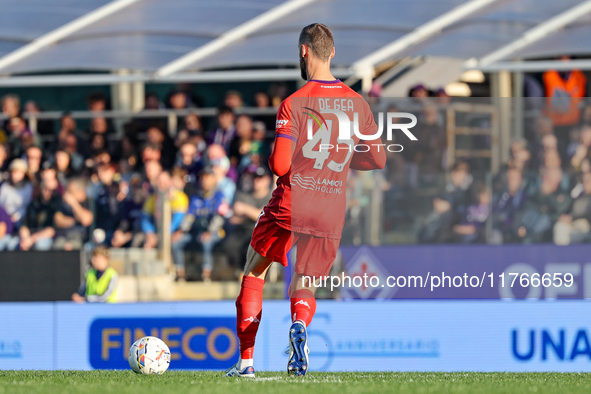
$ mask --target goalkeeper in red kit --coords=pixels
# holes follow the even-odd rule
[[[236,301],[237,315],[237,332],[240,343],[240,357],[237,363],[226,372],[225,376],[254,377],[253,356],[256,334],[262,318],[263,289],[267,272],[273,261],[287,266],[287,252],[295,245],[297,249],[294,274],[289,288],[292,324],[288,332],[290,349],[287,370],[290,375],[304,376],[308,369],[307,328],[311,323],[316,307],[313,282],[304,279],[328,275],[337,254],[345,218],[346,202],[346,180],[349,169],[360,170],[382,169],[386,162],[385,146],[380,143],[378,128],[368,104],[363,98],[331,74],[330,63],[335,54],[333,35],[327,26],[317,23],[305,27],[300,34],[298,47],[302,77],[309,82],[281,103],[277,115],[275,144],[269,160],[270,169],[278,176],[277,186],[268,204],[264,207],[255,227],[248,252],[240,293]]]

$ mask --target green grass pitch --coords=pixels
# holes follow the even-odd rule
[[[304,388],[305,392],[340,394],[347,393],[505,393],[564,393],[591,393],[591,374],[583,373],[388,373],[381,372],[365,373],[331,373],[311,372],[304,378],[289,377],[283,372],[267,372],[257,373],[257,379],[223,378],[221,372],[187,372],[169,371],[160,376],[137,375],[130,371],[0,371],[0,394],[11,393],[25,393],[29,394],[42,393],[60,394],[79,393],[92,394],[123,393],[205,393],[258,394],[288,392],[293,389],[295,394]]]

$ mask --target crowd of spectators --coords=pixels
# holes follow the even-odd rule
[[[439,188],[432,201],[432,210],[425,218],[417,234],[417,241],[423,243],[552,243],[564,245],[591,241],[591,103],[585,100],[586,82],[585,76],[577,71],[562,73],[550,71],[543,74],[539,90],[540,97],[525,97],[526,113],[523,138],[514,140],[510,149],[510,159],[496,175],[472,170],[469,161],[458,161],[452,166],[444,186]],[[417,173],[428,176],[446,169],[445,156],[442,166],[425,168],[423,157],[418,153],[406,154],[404,167],[418,167]],[[427,128],[429,148],[423,153],[431,152],[433,164],[440,163],[439,148],[434,145],[445,140],[445,132]],[[423,100],[423,109],[427,112],[431,102]],[[425,123],[430,115],[424,113]],[[419,126],[419,133],[424,132]]]
[[[167,133],[165,119],[151,118],[134,119],[124,126],[124,134],[117,136],[112,122],[101,115],[108,107],[105,96],[97,92],[88,96],[88,110],[97,113],[85,130],[78,129],[76,120],[69,114],[63,114],[53,138],[42,139],[42,131],[33,132],[25,119],[19,98],[13,94],[2,98],[2,109],[5,119],[0,125],[0,250],[18,250],[83,249],[88,244],[102,244],[118,248],[131,247],[156,248],[161,241],[158,234],[163,220],[161,201],[165,198],[170,202],[172,212],[171,225],[173,259],[180,279],[184,277],[185,250],[193,248],[201,250],[203,257],[201,278],[210,279],[213,266],[212,254],[215,247],[227,252],[230,264],[237,271],[241,269],[252,229],[258,214],[270,197],[273,180],[266,164],[273,140],[267,134],[269,117],[253,118],[247,115],[236,115],[236,109],[243,105],[240,93],[232,91],[227,94],[215,118],[207,124],[196,112],[190,112],[181,120],[179,131],[174,138]],[[190,94],[175,89],[164,104],[154,93],[146,96],[146,109],[189,109],[198,105]],[[261,107],[270,106],[271,100],[264,92],[258,92],[252,100]],[[39,107],[28,102],[26,109]]]
[[[266,164],[272,148],[274,116],[252,117],[235,111],[244,104],[240,92],[229,91],[215,117],[206,121],[190,110],[179,122],[179,131],[173,136],[169,135],[165,119],[143,117],[131,120],[118,135],[112,121],[101,114],[109,107],[105,96],[97,92],[88,96],[88,110],[96,113],[85,130],[79,130],[76,119],[66,112],[55,131],[52,123],[39,121],[34,133],[22,113],[40,111],[37,103],[29,102],[23,106],[16,95],[8,95],[1,100],[4,119],[0,124],[0,250],[18,250],[83,249],[88,242],[117,248],[136,247],[155,249],[161,241],[158,235],[163,219],[159,204],[165,197],[171,204],[172,253],[179,279],[185,277],[185,251],[196,247],[203,255],[201,278],[209,280],[214,265],[213,250],[223,250],[231,267],[239,272],[258,215],[270,197],[273,187],[273,177]],[[591,241],[591,104],[569,98],[565,103],[570,116],[558,116],[551,111],[565,102],[556,102],[555,97],[544,99],[535,116],[526,118],[525,137],[511,143],[510,159],[497,174],[489,176],[471,161],[455,160],[453,166],[449,165],[445,110],[451,99],[442,90],[430,91],[419,85],[411,90],[409,99],[420,121],[413,131],[418,141],[403,144],[403,152],[388,152],[387,168],[371,175],[373,182],[370,187],[383,190],[384,230],[389,232],[390,221],[404,221],[409,214],[414,215],[415,241],[422,243],[522,243],[553,242],[561,244]],[[351,171],[348,184],[347,227],[351,228],[353,243],[360,243],[364,207],[369,203],[362,193],[369,175]],[[163,101],[153,92],[146,95],[146,109],[189,109],[203,104],[184,90],[174,90]],[[278,105],[282,99],[259,92],[251,100],[257,107],[266,108]],[[433,191],[427,208],[417,214],[416,192],[421,189]],[[396,102],[380,109],[380,101],[369,92],[374,109],[399,112]]]

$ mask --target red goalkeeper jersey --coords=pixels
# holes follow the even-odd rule
[[[374,135],[378,129],[369,105],[362,97],[339,80],[329,81],[312,80],[282,102],[278,111],[276,123],[276,143],[280,139],[291,140],[291,158],[288,152],[277,153],[277,143],[270,164],[273,169],[273,161],[290,161],[289,171],[278,179],[277,187],[264,211],[265,215],[273,218],[280,227],[294,232],[329,238],[340,239],[344,223],[346,210],[346,180],[351,163],[355,163],[355,169],[366,169],[384,168],[386,157],[385,148],[380,139],[367,140],[359,138],[353,130],[364,136]]]

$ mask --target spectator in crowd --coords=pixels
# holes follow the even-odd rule
[[[509,167],[517,169],[523,173],[528,172],[532,169],[531,159],[532,157],[531,153],[527,147],[527,140],[517,140],[512,143],[511,148],[511,157],[509,161]]]
[[[47,119],[37,119],[37,132],[42,135],[53,136],[54,132],[54,125],[53,120]],[[38,116],[42,111],[40,106],[34,100],[30,100],[25,103],[24,110],[28,115]]]
[[[120,162],[124,161],[126,163],[124,167],[129,169],[128,173],[129,172],[133,172],[138,163],[138,150],[137,148],[138,142],[134,135],[127,134],[123,136],[114,153],[114,161]]]
[[[18,245],[18,237],[13,236],[12,234],[14,227],[11,217],[0,204],[0,251],[10,250],[14,250]]]
[[[267,109],[271,108],[270,105],[270,99],[268,94],[262,91],[258,91],[260,92],[255,93],[253,100],[256,108],[263,109]],[[264,124],[266,129],[273,130],[275,129],[275,125],[276,119],[275,114],[269,115],[259,115],[255,117],[255,121],[260,121]]]
[[[34,180],[40,170],[42,161],[42,150],[36,146],[32,146],[27,149],[25,154],[25,158],[28,168],[27,174],[30,180]]]
[[[151,160],[146,162],[144,167],[145,175],[145,179],[146,183],[145,188],[150,194],[155,190],[156,190],[158,178],[163,171],[162,167],[159,161]]]
[[[236,121],[236,125],[237,137],[231,142],[229,150],[229,156],[231,164],[236,168],[240,168],[242,163],[242,158],[250,153],[253,141],[253,123],[251,118],[247,115],[239,115]]]
[[[140,117],[134,118],[132,122],[128,125],[129,127],[125,134],[135,135],[138,131],[144,131],[151,127],[157,127],[162,128],[166,127],[167,121],[166,115],[155,117]],[[148,92],[145,96],[145,105],[142,112],[156,111],[165,109],[165,106],[155,92]]]
[[[8,141],[12,148],[12,155],[15,157],[20,157],[24,154],[28,147],[36,145],[39,146],[39,141],[36,135],[30,130],[29,130],[25,121],[22,117],[17,116],[11,119],[8,125],[8,130],[10,134]]]
[[[472,195],[472,191],[473,177],[470,173],[470,166],[465,162],[457,162],[452,169],[450,176],[450,180],[445,187],[446,199],[451,205],[452,210],[455,215],[463,216],[465,213],[467,208],[471,201]]]
[[[107,152],[111,155],[113,152],[112,147],[107,138],[106,134],[95,133],[90,135],[90,152],[92,157],[96,157],[103,152]]]
[[[81,285],[77,292],[72,295],[72,301],[79,303],[89,302],[96,303],[116,303],[118,300],[117,288],[118,282],[118,274],[109,264],[110,255],[109,250],[106,246],[98,245],[92,253],[91,264],[92,268],[86,272],[84,281]]]
[[[454,226],[453,231],[458,236],[460,243],[481,243],[486,242],[485,229],[486,223],[490,215],[491,209],[491,198],[490,191],[485,186],[481,186],[478,193],[478,203],[468,206],[466,213],[462,219],[461,223]]]
[[[224,100],[224,104],[229,107],[233,110],[235,110],[243,106],[243,99],[241,93],[235,90],[231,90],[226,93],[225,96]]]
[[[179,230],[173,234],[173,243],[172,248],[174,261],[177,268],[177,274],[179,278],[184,278],[185,263],[184,256],[184,249],[189,242],[197,241],[203,251],[202,280],[210,281],[213,264],[213,247],[222,240],[225,235],[223,228],[226,216],[228,216],[230,208],[222,192],[216,189],[217,180],[212,167],[208,166],[200,172],[200,192],[191,198],[188,212]]]
[[[415,85],[409,89],[408,96],[420,102],[423,101],[430,96],[430,93],[428,89],[422,84],[419,84]]]
[[[451,97],[446,91],[444,88],[439,88],[433,93],[433,97],[435,97],[438,105],[443,105],[443,106],[447,105],[451,103]]]
[[[557,133],[560,139],[564,139],[568,138],[568,134],[565,135],[566,127],[572,127],[578,123],[581,115],[580,106],[582,99],[586,94],[586,90],[587,80],[583,72],[579,70],[563,71],[550,70],[543,73],[544,86],[547,98],[545,112],[551,119],[554,125],[558,127]],[[562,55],[561,60],[565,61],[569,61],[570,57]]]
[[[451,232],[453,226],[454,216],[451,203],[447,200],[445,196],[438,196],[433,199],[433,210],[427,217],[424,224],[418,232],[417,241],[420,243],[446,243],[451,241],[453,235]]]
[[[162,166],[161,162],[162,154],[159,146],[156,144],[148,142],[143,148],[141,154],[141,159],[144,164],[150,161],[155,161],[159,162]]]
[[[107,110],[107,101],[106,97],[104,93],[99,91],[95,91],[90,93],[87,98],[87,106],[89,111],[94,112],[103,112]]]
[[[90,209],[90,203],[85,188],[86,186],[84,180],[79,179],[73,179],[69,182],[61,204],[54,216],[54,223],[56,231],[56,235],[53,247],[54,249],[75,250],[81,249],[88,236],[88,229],[93,222],[94,216]]]
[[[226,161],[222,159],[227,159],[227,155],[226,152],[222,146],[218,144],[212,144],[207,148],[206,155],[206,162],[210,164],[214,163],[221,163],[222,161]],[[239,175],[235,167],[232,167],[231,164],[229,169],[225,175],[233,181],[235,182],[239,179]]]
[[[42,169],[40,173],[40,179],[41,183],[45,183],[48,188],[55,191],[60,197],[64,194],[65,190],[64,188],[64,184],[60,183],[58,179],[57,174],[56,168],[52,166],[49,162],[45,162]]]
[[[185,109],[189,107],[189,101],[186,93],[179,89],[175,89],[170,93],[168,103],[169,101],[169,108],[174,109]]]
[[[187,172],[187,174],[192,182],[196,180],[199,173],[203,165],[203,162],[201,158],[196,145],[191,142],[186,142],[180,147],[179,154],[179,158],[177,161],[177,166]]]
[[[61,199],[56,189],[57,183],[51,184],[42,181],[39,195],[35,198],[29,206],[19,232],[20,238],[20,249],[25,251],[28,250],[50,250],[53,245],[53,239],[55,235],[54,221],[54,217],[60,208]]]
[[[176,153],[176,149],[173,144],[169,137],[165,135],[163,131],[157,127],[150,127],[147,131],[147,140],[150,145],[158,148],[161,153],[160,161],[164,169],[168,170],[172,168],[175,159]]]
[[[245,262],[244,257],[246,254],[253,230],[257,220],[261,213],[263,208],[268,202],[271,196],[272,190],[271,186],[272,178],[268,170],[263,167],[258,167],[254,173],[253,188],[251,192],[239,191],[236,195],[233,206],[233,216],[229,219],[228,234],[224,242],[225,250],[229,260],[230,266],[239,271],[241,271]]]
[[[81,173],[84,167],[85,163],[85,158],[89,157],[89,152],[87,151],[87,147],[82,148],[82,146],[86,146],[87,144],[86,140],[82,140],[82,145],[79,144],[80,139],[73,134],[68,134],[65,138],[63,143],[58,148],[68,153],[70,157],[70,165],[73,172],[77,174]]]
[[[33,187],[27,176],[28,167],[25,161],[21,159],[14,159],[10,165],[10,175],[9,179],[0,185],[0,204],[11,217],[17,229],[26,212],[27,207],[32,199],[33,191]]]
[[[87,134],[91,135],[96,134],[104,134],[102,135],[110,134],[113,132],[106,118],[101,116],[95,116],[90,122],[87,132]]]
[[[254,101],[255,107],[260,108],[269,108],[270,106],[270,102],[269,95],[262,91],[260,91],[255,93],[254,97]]]
[[[63,149],[58,149],[55,154],[54,158],[56,173],[59,182],[63,185],[67,184],[69,179],[74,175],[71,165],[71,158],[70,153]]]
[[[142,213],[143,205],[146,199],[146,190],[142,188],[140,179],[136,176],[130,180],[129,185],[123,182],[121,186],[125,189],[126,187],[130,188],[129,192],[121,190],[128,197],[123,200],[121,212],[121,219],[117,228],[114,233],[111,243],[112,246],[118,248],[127,246],[134,247],[141,247],[144,242],[144,234],[142,231]]]
[[[4,177],[4,173],[8,170],[9,162],[10,162],[9,151],[6,145],[0,143],[0,181],[2,181]]]
[[[230,169],[230,160],[226,157],[222,157],[217,159],[211,160],[212,169],[217,182],[216,187],[219,191],[221,191],[225,198],[228,203],[233,203],[234,197],[236,190],[236,184],[234,180],[230,179],[227,175]]]
[[[119,184],[113,180],[116,173],[115,165],[109,164],[100,164],[97,169],[97,173],[99,182],[95,189],[92,198],[95,203],[95,228],[101,229],[105,231],[105,243],[110,244],[115,231],[118,228],[121,214],[121,200],[125,197],[120,192]]]
[[[418,152],[415,159],[417,161],[419,174],[425,175],[439,175],[447,165],[444,161],[444,156],[447,146],[447,140],[446,131],[440,123],[439,114],[437,107],[431,104],[427,104],[423,108],[422,120],[418,128],[418,143],[416,148]]]
[[[5,130],[8,130],[8,126],[10,123],[11,119],[15,118],[19,116],[21,112],[20,105],[20,100],[18,96],[11,94],[2,97],[2,113],[7,119],[5,120],[2,128]]]
[[[524,181],[522,172],[516,168],[509,168],[506,172],[503,188],[493,199],[493,225],[494,231],[492,236],[491,236],[493,243],[499,244],[505,242],[514,242],[516,240],[512,232],[516,215],[521,211],[524,205],[527,200],[526,185]]]
[[[60,122],[60,129],[58,133],[58,139],[57,137],[58,146],[64,144],[65,138],[69,135],[73,134],[79,139],[82,145],[84,144],[85,140],[81,134],[80,130],[77,129],[77,124],[75,120],[70,113],[66,113],[61,117]]]
[[[145,110],[155,110],[164,109],[164,106],[160,100],[157,94],[153,92],[148,92],[145,96]]]
[[[185,142],[191,142],[197,147],[199,152],[202,153],[206,148],[206,144],[204,138],[203,129],[201,119],[198,114],[192,113],[185,116],[185,128],[179,131],[175,140],[175,147],[180,148]]]
[[[583,190],[574,199],[570,211],[566,214],[562,214],[554,226],[553,236],[555,244],[562,245],[567,245],[573,243],[585,243],[591,241],[591,173],[586,173],[582,175],[583,185]]]
[[[171,176],[171,180],[172,188],[178,190],[182,191],[184,192],[186,188],[187,184],[187,179],[188,177],[187,172],[180,168],[174,168],[172,171]],[[191,195],[193,194],[195,193],[191,193]]]
[[[161,199],[166,195],[170,201],[172,214],[170,231],[172,235],[178,230],[187,212],[189,201],[187,196],[183,191],[172,188],[171,174],[166,171],[162,171],[158,176],[156,189],[148,198],[143,205],[141,226],[145,237],[144,248],[149,250],[155,248],[158,244],[158,238],[157,231],[162,214],[158,212]]]
[[[217,121],[218,119],[218,127],[209,133],[207,141],[209,145],[214,144],[220,144],[228,154],[232,140],[236,137],[236,129],[234,125],[235,116],[231,107],[223,106],[218,109]]]
[[[534,193],[525,205],[523,210],[518,216],[515,222],[516,229],[514,231],[523,243],[532,243],[547,242],[551,240],[551,232],[554,224],[560,216],[568,211],[571,203],[571,196],[560,188],[563,178],[563,171],[559,168],[542,169],[542,182],[538,191]]]
[[[575,171],[580,172],[584,160],[591,158],[591,125],[583,125],[581,129],[578,143],[575,144],[572,149],[573,153],[570,162],[572,166]]]

